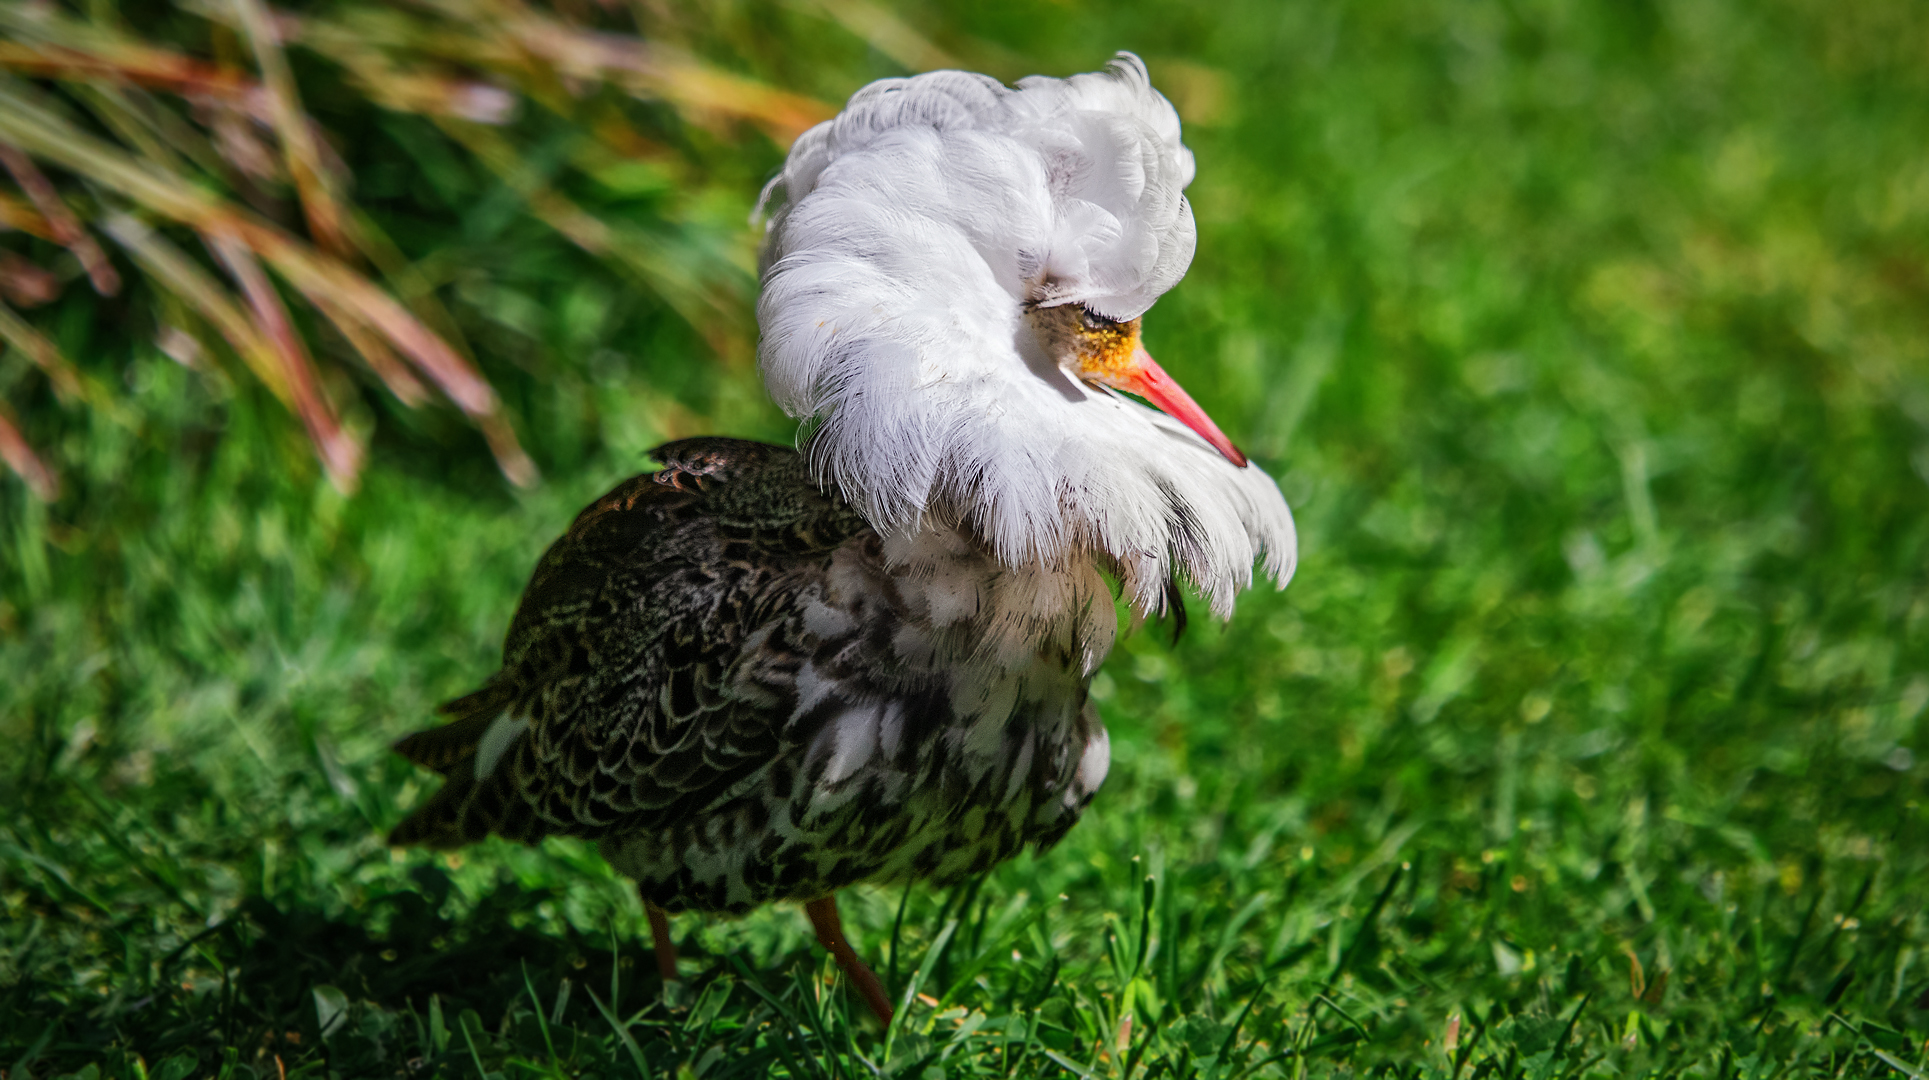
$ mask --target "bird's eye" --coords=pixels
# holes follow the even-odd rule
[[[1081,325],[1088,331],[1101,331],[1116,326],[1117,322],[1093,311],[1088,308],[1082,306],[1079,308]]]

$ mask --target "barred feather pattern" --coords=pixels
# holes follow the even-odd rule
[[[587,509],[542,558],[511,625],[501,670],[481,689],[444,707],[453,722],[403,739],[397,750],[446,776],[445,785],[392,833],[391,842],[453,848],[495,833],[530,844],[552,834],[593,839],[616,870],[637,880],[643,897],[667,909],[740,913],[770,901],[815,899],[855,883],[918,879],[944,884],[981,872],[1027,846],[1050,847],[1074,824],[1103,779],[1109,759],[1107,736],[1087,698],[1087,684],[1116,632],[1109,592],[1093,567],[1012,569],[993,560],[980,539],[944,528],[882,538],[838,494],[821,489],[794,450],[735,440],[695,438],[659,449],[663,470],[629,479]]]

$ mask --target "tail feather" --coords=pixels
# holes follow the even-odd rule
[[[506,683],[494,683],[475,692],[441,705],[437,713],[456,718],[443,726],[415,732],[394,744],[394,750],[413,763],[449,775],[460,762],[473,758],[483,736],[496,716],[514,701],[514,689]]]
[[[536,811],[507,770],[499,770],[479,780],[474,774],[474,758],[462,760],[451,770],[443,786],[389,833],[389,846],[419,846],[434,849],[449,849],[481,841],[492,833],[526,844],[539,843],[553,828]]]
[[[395,743],[393,749],[412,763],[451,776],[457,766],[473,760],[481,739],[495,717],[485,715],[462,719],[440,727],[416,732]]]
[[[495,713],[505,707],[515,698],[516,692],[514,685],[506,680],[492,681],[480,689],[442,704],[436,710],[439,715],[452,716],[463,718]]]
[[[486,778],[476,777],[476,757],[485,733],[515,698],[514,689],[505,683],[497,683],[443,705],[437,712],[456,717],[449,724],[411,734],[396,743],[394,749],[412,763],[444,774],[445,784],[391,831],[387,842],[392,846],[418,846],[447,850],[482,840],[492,831],[509,838],[534,843],[548,831],[517,791],[511,769],[497,768]]]
[[[445,784],[391,831],[387,839],[389,846],[419,846],[434,849],[451,849],[479,839],[487,832],[471,837],[466,834],[464,808],[477,786],[473,772],[473,758],[460,761],[448,771]]]

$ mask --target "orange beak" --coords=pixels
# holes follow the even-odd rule
[[[1219,451],[1230,462],[1241,469],[1248,465],[1248,459],[1228,438],[1182,387],[1165,372],[1136,339],[1129,359],[1114,372],[1096,375],[1098,381],[1143,398],[1165,413],[1183,423]]]

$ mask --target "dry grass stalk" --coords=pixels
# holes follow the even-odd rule
[[[123,46],[102,52],[61,45],[30,45],[19,42],[0,40],[0,68],[20,75],[71,81],[99,81],[135,85],[189,97],[225,100],[241,105],[266,120],[265,99],[258,83],[241,75],[167,50],[143,46]],[[0,20],[0,28],[14,29]]]
[[[31,205],[24,201],[0,192],[0,229],[14,229],[44,240],[57,241],[52,226]]]
[[[55,274],[12,252],[0,251],[0,299],[24,308],[32,308],[51,302],[59,296],[63,286]]]
[[[289,389],[296,412],[317,449],[333,483],[346,493],[354,489],[362,458],[362,449],[343,429],[336,414],[320,386],[306,349],[291,325],[280,298],[249,248],[231,234],[211,233],[203,237],[241,287],[260,335],[269,347],[269,357],[280,366],[282,380]]]
[[[277,30],[261,0],[232,0],[241,29],[253,49],[266,94],[271,121],[282,148],[286,167],[294,182],[311,235],[322,248],[337,256],[348,256],[355,246],[347,235],[349,223],[329,174],[323,167],[317,141],[301,105],[293,76],[282,52]]]
[[[833,112],[827,105],[720,70],[677,48],[627,35],[601,32],[513,0],[434,0],[406,9],[349,3],[295,15],[256,0],[188,0],[185,10],[233,30],[254,72],[132,36],[115,24],[79,21],[55,7],[0,5],[0,161],[21,194],[0,191],[0,225],[67,247],[104,296],[120,288],[114,265],[88,231],[90,223],[112,237],[149,279],[195,313],[303,424],[331,481],[351,489],[363,455],[326,395],[314,357],[289,317],[275,279],[321,313],[396,400],[418,407],[436,391],[456,405],[485,436],[506,476],[522,485],[538,477],[498,402],[423,276],[348,199],[346,171],[305,106],[284,49],[295,44],[326,57],[370,103],[429,117],[520,198],[529,212],[586,252],[626,269],[701,333],[720,357],[740,359],[749,354],[741,329],[747,270],[713,253],[676,249],[632,223],[599,216],[529,169],[524,150],[504,128],[524,98],[567,118],[598,84],[671,105],[688,120],[716,129],[750,125],[785,143]],[[631,128],[619,109],[606,109],[584,124],[570,160],[585,170],[644,154],[678,173],[679,153]],[[7,336],[53,378],[62,400],[103,401],[24,320],[8,312]],[[221,188],[292,186],[305,237],[231,200]],[[15,255],[0,268],[0,293],[27,307],[50,301],[59,281]],[[203,238],[233,282],[232,287],[156,231],[159,226],[181,227]],[[89,189],[71,204],[40,166],[69,173]],[[6,75],[58,82],[65,100]],[[207,355],[198,343],[177,340],[169,355]],[[198,331],[169,317],[176,338]],[[188,104],[188,116],[157,95]],[[361,268],[379,266],[381,285]]]
[[[52,342],[3,302],[0,302],[0,338],[22,352],[38,366],[48,378],[56,393],[63,401],[71,403],[80,401],[83,396],[83,384],[77,372]]]
[[[12,146],[0,142],[0,162],[30,199],[57,241],[70,250],[82,264],[96,291],[105,297],[117,294],[120,288],[119,276],[96,243],[62,200],[52,184],[27,156]]]
[[[53,501],[58,495],[60,488],[57,476],[45,466],[20,433],[12,411],[4,402],[0,400],[0,460],[4,460],[10,469],[21,477],[34,495],[44,501]]]
[[[318,297],[331,317],[344,316],[381,335],[412,361],[484,430],[506,476],[518,484],[533,483],[538,473],[505,424],[482,424],[498,410],[495,393],[475,369],[392,298],[347,265],[320,252],[246,210],[223,201],[182,177],[94,138],[37,104],[0,89],[0,136],[38,156],[80,174],[151,211],[206,236],[230,237],[270,264],[311,301]],[[260,332],[239,328],[249,321],[185,255],[170,255],[164,241],[123,214],[103,224],[115,238],[150,266],[157,280],[209,318],[276,395],[302,415],[312,434],[328,430],[308,423],[320,414],[304,411],[303,398],[286,379],[286,365]],[[318,441],[317,449],[332,474],[360,458]],[[366,336],[348,335],[351,343]]]

